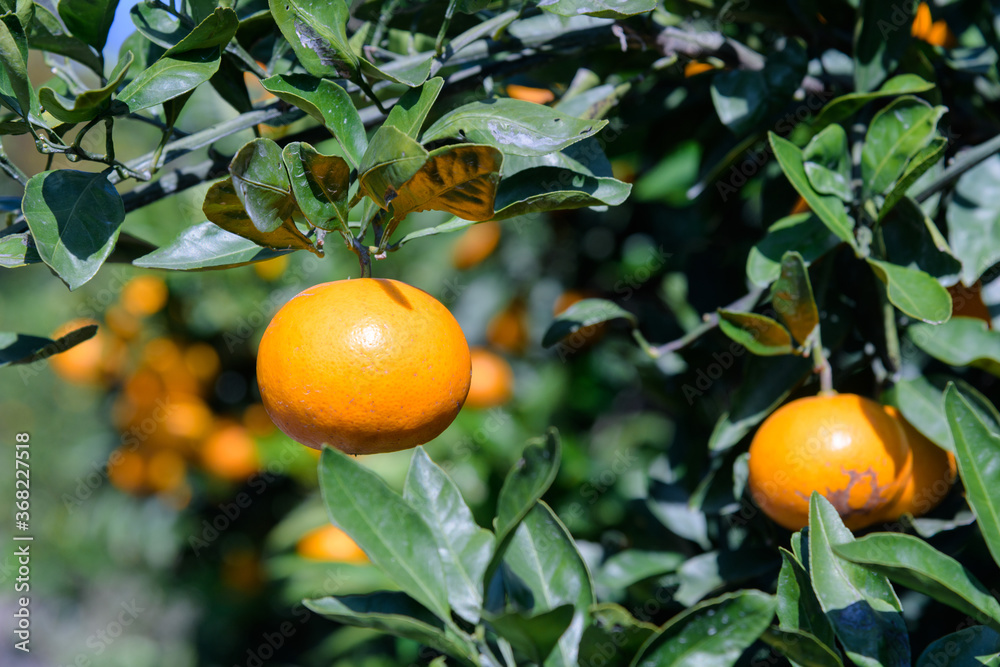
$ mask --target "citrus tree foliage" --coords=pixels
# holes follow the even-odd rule
[[[117,2],[0,0],[0,133],[30,135],[39,153],[64,155],[81,168],[25,173],[0,152],[0,168],[23,186],[23,197],[2,199],[7,225],[0,234],[0,263],[8,270],[42,262],[72,290],[87,283],[107,260],[171,270],[225,269],[293,252],[353,251],[363,272],[413,240],[476,223],[573,208],[659,202],[682,210],[675,223],[725,236],[756,234],[742,273],[730,281],[748,293],[687,324],[676,342],[653,344],[641,333],[648,320],[624,303],[585,298],[555,318],[542,343],[562,347],[611,319],[632,330],[638,363],[653,367],[688,405],[711,389],[709,372],[678,382],[696,343],[711,347],[720,365],[748,351],[743,380],[709,437],[681,467],[664,456],[649,469],[639,503],[681,547],[664,551],[624,547],[611,555],[582,548],[543,497],[556,477],[561,452],[556,432],[531,445],[503,483],[491,527],[478,526],[454,482],[418,448],[401,495],[355,461],[327,448],[318,467],[329,518],[354,539],[393,585],[393,590],[309,600],[310,609],[338,621],[415,640],[458,665],[731,665],[763,651],[797,665],[1000,665],[1000,610],[994,585],[1000,547],[1000,415],[984,390],[1000,375],[1000,334],[979,319],[957,316],[947,287],[992,282],[1000,255],[1000,142],[996,120],[999,9],[996,3],[937,3],[934,24],[914,0],[798,2],[544,0],[540,2],[434,2],[314,0],[142,2],[131,11],[135,30],[113,63],[101,55]],[[909,519],[856,539],[821,495],[811,498],[810,524],[784,547],[745,497],[747,435],[793,392],[818,388],[812,372],[837,387],[865,376],[924,435],[956,456],[964,494],[954,493],[936,518]],[[159,199],[210,181],[200,215],[171,243],[154,249],[120,233],[128,213]],[[614,177],[603,148],[627,124],[670,148],[662,162],[644,166],[635,188]],[[966,625],[945,629],[919,656],[913,653],[901,602],[918,594],[968,617]],[[0,333],[0,364],[33,362],[94,335],[82,329],[56,341],[24,334]],[[197,88],[210,88],[236,112],[230,119],[184,134],[174,125]],[[560,81],[558,101],[549,107],[504,96],[502,82],[514,71],[536,69]],[[157,127],[162,138],[135,160],[117,159],[113,129],[126,118]],[[301,130],[277,139],[258,136],[226,154],[215,145],[238,132],[293,125]],[[40,86],[27,79],[29,48],[42,53],[55,76]],[[430,209],[455,216],[438,227],[411,229],[407,215]],[[655,609],[643,616],[616,604],[629,591],[646,591]],[[99,124],[109,137],[102,152],[87,151],[80,142]],[[272,98],[252,103],[243,74],[253,74]],[[710,227],[720,220],[748,220],[746,228]],[[955,558],[974,553],[979,575]]]

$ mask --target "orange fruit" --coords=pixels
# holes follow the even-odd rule
[[[251,476],[259,470],[259,464],[256,443],[244,427],[238,424],[223,422],[214,431],[203,444],[201,454],[202,467],[208,472],[218,477],[234,481],[241,481]]]
[[[789,211],[789,215],[793,215],[808,212],[812,210],[809,205],[803,197],[799,196],[796,202],[793,206],[791,210]]]
[[[188,372],[199,380],[206,383],[214,380],[220,369],[220,359],[214,347],[205,342],[198,342],[187,347],[183,352],[184,366]]]
[[[690,61],[685,65],[684,72],[684,76],[687,78],[692,77],[705,72],[714,70],[715,67],[707,63],[695,61]]]
[[[942,20],[933,21],[928,3],[921,2],[917,8],[914,20],[911,27],[911,35],[934,46],[950,48],[956,45],[957,41],[946,22]]]
[[[253,269],[259,278],[269,282],[277,280],[286,270],[289,263],[289,259],[287,255],[282,255],[265,261],[253,263]]]
[[[114,486],[128,493],[137,494],[144,488],[146,477],[146,463],[144,458],[138,451],[120,448],[110,455],[107,470],[109,479]]]
[[[252,436],[259,437],[263,437],[271,434],[276,429],[262,404],[256,403],[248,406],[244,411],[242,419],[242,424]]]
[[[452,263],[458,269],[468,269],[480,263],[492,254],[498,245],[501,234],[501,227],[498,221],[488,221],[473,225],[467,229],[459,236],[452,249]]]
[[[906,513],[916,516],[924,515],[937,506],[945,498],[955,481],[957,474],[957,464],[953,454],[937,446],[915,428],[892,406],[886,406],[885,411],[898,420],[906,435],[912,454],[912,472],[900,495],[881,513],[881,520],[888,521],[894,520]]]
[[[992,318],[988,308],[982,300],[982,281],[978,281],[970,288],[959,282],[947,289],[952,299],[952,316],[972,317],[985,321],[990,329],[992,326]]]
[[[313,560],[359,564],[370,562],[367,556],[358,546],[343,530],[331,524],[323,526],[309,532],[300,539],[297,545],[297,552],[301,557]]]
[[[131,340],[138,336],[142,328],[142,323],[140,319],[120,306],[111,306],[104,312],[104,320],[110,330],[121,339],[126,340]]]
[[[264,577],[258,556],[252,549],[238,548],[225,553],[222,559],[221,581],[228,587],[241,592],[252,593],[258,590],[262,585]]]
[[[162,310],[166,304],[168,296],[168,290],[164,280],[154,276],[139,276],[127,282],[122,291],[120,301],[126,312],[139,317],[151,315]]]
[[[89,385],[101,384],[117,375],[125,360],[126,351],[122,342],[99,329],[92,338],[48,358],[54,372],[66,381],[74,384]],[[53,332],[52,337],[55,340],[85,326],[98,324],[94,319],[78,318],[65,323]]]
[[[508,84],[506,87],[506,92],[508,96],[514,99],[540,104],[546,104],[555,100],[555,95],[551,90],[514,84]]]
[[[162,492],[172,491],[181,487],[185,480],[187,466],[183,458],[175,452],[170,450],[162,450],[153,454],[147,463],[146,480],[150,488],[155,491]]]
[[[810,496],[816,490],[828,499],[838,511],[848,528],[858,530],[879,520],[880,512],[900,495],[910,475],[912,457],[903,428],[881,405],[869,399],[854,394],[834,394],[797,399],[779,408],[762,423],[752,441],[749,454],[749,490],[754,500],[769,517],[789,530],[798,530],[807,525]]]
[[[525,351],[529,340],[529,330],[527,318],[527,309],[523,301],[519,298],[514,298],[506,308],[494,316],[487,325],[486,338],[491,345],[508,353],[520,355]]]
[[[275,425],[296,441],[318,449],[325,443],[354,455],[395,451],[426,443],[439,435],[454,419],[467,397],[472,367],[466,338],[456,320],[442,304],[424,291],[395,280],[365,278],[324,283],[302,291],[279,310],[265,331],[258,350],[257,375],[262,402]]]
[[[502,405],[509,401],[512,395],[514,378],[512,369],[504,358],[486,349],[477,347],[470,350],[472,371],[471,384],[465,405],[472,408],[483,409]]]

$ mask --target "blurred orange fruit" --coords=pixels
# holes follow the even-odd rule
[[[928,3],[922,2],[918,5],[911,29],[912,36],[922,40],[934,46],[950,48],[956,45],[957,41],[946,22],[942,20],[933,21]]]
[[[529,332],[527,308],[522,299],[516,297],[500,312],[491,319],[487,326],[486,339],[492,346],[509,353],[518,355],[523,354],[527,347],[529,339]]]
[[[555,94],[549,89],[531,87],[509,83],[506,87],[506,92],[508,96],[514,99],[540,104],[547,104],[551,102],[555,99]]]
[[[186,471],[186,464],[183,458],[175,452],[170,450],[163,450],[153,453],[146,465],[146,482],[151,489],[158,492],[172,491],[181,487],[185,481]]]
[[[208,382],[213,381],[220,369],[220,359],[214,347],[205,342],[197,342],[187,347],[183,352],[184,366],[188,372],[202,382]]]
[[[142,323],[140,319],[120,306],[115,305],[108,308],[104,314],[104,320],[110,330],[119,337],[124,340],[131,340],[138,336],[142,329]]]
[[[334,525],[326,525],[309,532],[300,539],[297,545],[297,552],[301,557],[313,560],[359,564],[370,562],[367,556],[358,546],[344,531]]]
[[[467,342],[455,318],[440,302],[421,290],[396,280],[362,278],[321,284],[304,290],[281,308],[266,329],[258,350],[257,375],[262,402],[273,421],[288,436],[307,446],[319,448],[325,443],[352,454],[368,454],[406,449],[433,440],[454,420],[469,391],[471,365]]]
[[[684,76],[687,78],[709,71],[713,71],[715,67],[707,63],[695,61],[690,61],[685,65],[684,72]]]
[[[796,202],[793,206],[791,210],[789,211],[789,215],[794,215],[811,211],[811,209],[809,205],[803,197],[799,196]]]
[[[97,333],[91,338],[75,346],[48,358],[52,370],[63,379],[71,383],[85,385],[95,385],[104,383],[119,373],[125,361],[126,351],[123,342],[99,329]],[[55,340],[85,326],[98,324],[94,319],[78,318],[65,323],[54,331],[51,337]]]
[[[243,426],[234,423],[222,422],[202,445],[201,456],[202,467],[208,472],[220,478],[235,481],[241,481],[251,476],[259,470],[259,460],[256,443]]]
[[[484,409],[506,404],[512,396],[514,379],[513,372],[508,362],[502,357],[484,348],[474,347],[470,351],[472,370],[471,383],[468,396],[466,400],[466,406],[478,409]]]
[[[982,281],[978,281],[970,288],[959,282],[947,289],[952,299],[952,316],[970,317],[980,319],[987,323],[988,328],[992,328],[992,318],[989,311],[982,298]]]
[[[257,437],[263,437],[272,433],[276,429],[262,404],[256,403],[248,406],[244,411],[242,421],[243,425],[252,436]]]
[[[826,497],[837,510],[848,529],[857,530],[878,521],[883,510],[898,498],[911,475],[912,456],[903,427],[879,403],[854,394],[835,394],[802,398],[789,402],[770,415],[757,430],[750,447],[748,488],[753,499],[768,516],[789,530],[798,530],[808,525],[810,497],[814,490]]]
[[[193,445],[206,437],[212,427],[214,418],[211,409],[201,398],[195,395],[178,393],[171,393],[166,396],[163,402],[166,413],[164,424],[167,433],[174,437],[178,444],[188,444]]]
[[[114,486],[127,493],[136,494],[143,490],[145,483],[146,463],[144,457],[137,451],[119,448],[109,457],[108,468],[109,479]]]
[[[223,555],[221,577],[223,583],[231,589],[247,593],[252,593],[259,589],[263,581],[263,575],[258,556],[253,550],[241,548],[228,551]]]
[[[255,273],[262,279],[269,282],[274,281],[281,277],[287,269],[289,262],[288,255],[282,255],[265,261],[257,262],[252,265]]]
[[[129,313],[139,317],[148,316],[158,312],[166,305],[168,294],[168,288],[163,280],[155,276],[146,275],[133,278],[126,283],[122,291],[120,301],[123,308]]]
[[[464,231],[455,242],[452,249],[452,263],[458,269],[467,269],[477,265],[491,255],[498,245],[501,235],[501,224],[496,221],[488,221],[473,225]]]

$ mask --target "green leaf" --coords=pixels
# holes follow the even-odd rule
[[[925,147],[934,136],[938,121],[947,109],[943,107],[933,107],[922,99],[910,96],[905,96],[895,100],[875,114],[866,134],[861,161],[861,171],[865,193],[881,194],[887,192],[904,172],[907,163]]]
[[[720,416],[709,439],[709,450],[715,452],[722,452],[737,444],[746,434],[785,401],[790,394],[813,370],[810,360],[797,356],[787,356],[770,358],[754,356],[747,360],[742,381],[735,394],[730,411]],[[727,358],[721,355],[720,364]]]
[[[118,0],[58,0],[58,11],[67,28],[72,35],[79,38],[100,52],[105,46],[110,28],[113,21],[118,4]]]
[[[30,178],[25,188],[22,210],[42,260],[55,271],[71,290],[83,285],[93,277],[114,248],[125,213],[121,197],[104,174],[64,169],[39,173]]]
[[[839,653],[836,648],[833,628],[822,609],[811,584],[809,574],[804,566],[794,555],[783,548],[779,548],[782,564],[777,583],[777,614],[782,630],[798,630],[807,632],[839,659]]]
[[[984,539],[995,561],[1000,563],[1000,501],[996,494],[1000,478],[1000,435],[992,431],[976,413],[973,407],[955,386],[950,386],[945,393],[945,410],[954,441],[959,473],[966,490],[966,497],[975,515]]]
[[[483,578],[494,549],[494,538],[491,532],[477,525],[457,486],[447,474],[431,461],[422,447],[417,447],[412,457],[404,488],[403,497],[425,520],[437,539],[447,586],[448,600],[453,611],[471,623],[479,622],[482,604]]]
[[[32,48],[66,56],[84,64],[96,73],[103,74],[103,64],[96,51],[82,40],[67,34],[60,20],[49,9],[42,5],[34,2],[34,18],[26,29],[28,42]]]
[[[964,667],[968,666],[997,667],[1000,663],[1000,636],[993,630],[984,626],[972,626],[946,635],[928,645],[916,663],[916,667]]]
[[[607,667],[628,667],[645,642],[658,631],[655,625],[638,620],[627,610],[619,605],[611,603],[600,603],[590,607],[591,622],[585,629],[579,646],[579,664],[584,665],[594,665],[601,664]],[[614,646],[613,652],[608,650],[608,646]]]
[[[252,241],[223,229],[213,222],[204,222],[186,229],[171,243],[133,261],[133,265],[144,268],[183,270],[227,269],[273,258],[288,253],[264,248]]]
[[[728,667],[736,663],[745,650],[759,638],[769,625],[775,610],[775,598],[757,590],[744,590],[734,593],[729,593],[701,603],[674,617],[645,646],[633,662],[633,667],[664,667],[688,665],[703,667]]]
[[[928,323],[937,324],[947,322],[951,315],[951,298],[946,289],[935,279],[923,271],[900,266],[884,261],[867,258],[868,263],[878,277],[886,286],[889,301],[903,312],[910,316]]]
[[[653,11],[656,6],[655,0],[542,0],[537,5],[544,10],[561,16],[572,17],[580,15],[585,15],[608,19],[622,19]]]
[[[303,74],[279,74],[260,81],[262,86],[270,92],[285,101],[295,105],[324,125],[334,136],[343,149],[346,158],[356,169],[360,164],[368,145],[365,129],[357,110],[346,91],[334,82],[324,79],[319,79]]]
[[[42,262],[41,258],[38,254],[36,245],[30,232],[26,231],[21,233],[10,234],[0,237],[0,266],[7,268],[16,268]]]
[[[31,99],[32,89],[27,75],[28,43],[23,28],[15,14],[9,13],[0,16],[0,98],[7,106],[26,119],[31,110]]]
[[[574,616],[574,608],[572,604],[565,604],[544,612],[531,616],[518,612],[511,612],[489,617],[489,624],[499,636],[509,641],[512,646],[526,656],[533,663],[542,665],[557,645],[560,638],[570,626]]]
[[[282,160],[282,151],[274,141],[264,138],[257,138],[243,145],[232,159],[229,168],[235,192],[254,226],[262,232],[271,232],[284,224],[295,213],[296,203],[292,194],[287,170]]]
[[[946,210],[950,244],[955,256],[963,263],[962,280],[966,285],[972,285],[994,264],[1000,261],[1000,156],[994,155],[971,169],[959,178],[956,185],[954,195]]]
[[[444,84],[444,80],[440,77],[436,77],[425,82],[418,88],[414,88],[404,93],[390,110],[384,124],[399,130],[408,136],[415,139],[419,136],[420,131]]]
[[[223,229],[252,241],[259,246],[283,250],[305,249],[315,252],[314,246],[298,229],[290,218],[285,219],[279,226],[267,232],[261,231],[251,220],[238,196],[231,178],[227,178],[213,184],[207,192],[203,204],[203,211],[209,220]]]
[[[887,259],[893,264],[921,270],[940,280],[954,281],[958,279],[961,269],[961,264],[953,255],[949,246],[934,223],[914,200],[905,196],[895,208],[891,216],[886,219],[880,227],[887,253]]]
[[[428,159],[429,153],[415,140],[394,127],[382,126],[374,135],[358,167],[360,189],[383,209],[388,209],[389,203],[395,199],[400,188],[416,174]]]
[[[879,211],[879,220],[884,219],[897,203],[904,199],[909,190],[927,171],[940,162],[943,157],[948,145],[948,140],[940,136],[934,136],[929,144],[918,151],[908,162],[904,171],[887,195],[883,204]]]
[[[858,91],[865,92],[871,91],[884,81],[898,66],[901,58],[911,39],[910,30],[915,12],[917,0],[906,0],[895,3],[886,3],[879,0],[860,0],[860,7],[854,42],[854,56],[855,66],[854,77],[855,87]]]
[[[359,59],[350,46],[345,29],[350,16],[348,7],[344,0],[268,0],[271,12],[278,27],[285,38],[292,47],[299,61],[311,75],[322,78],[359,80]]]
[[[758,70],[735,70],[716,74],[713,78],[710,89],[714,107],[722,123],[736,134],[740,136],[751,131],[767,114],[769,89],[763,73]]]
[[[777,628],[771,625],[761,636],[761,640],[798,667],[843,667],[843,663],[839,655],[813,635],[803,630],[786,628]]]
[[[501,220],[522,215],[541,213],[547,211],[571,209],[594,206],[617,205],[625,201],[631,191],[631,185],[612,178],[597,178],[555,167],[538,167],[525,170],[501,180],[494,205],[496,211],[493,219]]]
[[[94,337],[99,329],[97,325],[91,324],[70,331],[56,340],[11,332],[0,332],[0,367],[17,364],[26,364],[47,358],[53,355],[67,350]]]
[[[804,168],[811,185],[816,192],[825,195],[833,195],[849,203],[853,198],[851,183],[851,162],[846,133],[841,125],[832,124],[813,137],[803,152]]]
[[[854,223],[848,216],[843,202],[836,197],[818,194],[810,184],[804,168],[804,161],[802,153],[794,144],[770,131],[769,140],[775,155],[784,173],[794,188],[806,201],[811,209],[838,238],[857,248],[853,234]]]
[[[493,218],[496,193],[504,154],[491,146],[470,144],[461,144],[441,147],[430,152],[419,170],[399,188],[395,198],[391,199],[390,210],[392,219],[401,220],[411,212],[430,210],[444,211],[468,220],[483,221]]]
[[[719,308],[718,312],[720,330],[731,339],[748,350],[753,354],[761,356],[774,356],[792,354],[794,350],[790,334],[780,323],[768,317],[752,313],[727,311]]]
[[[771,296],[772,305],[790,331],[793,338],[804,347],[819,325],[819,316],[807,270],[802,257],[796,252],[786,252],[781,261],[781,274],[778,280],[772,285]]]
[[[875,533],[850,543],[834,546],[834,552],[838,555],[888,577],[891,581],[928,596],[963,613],[1000,631],[1000,603],[977,578],[955,559],[939,551],[924,540],[910,535],[886,533]]]
[[[1000,377],[1000,332],[990,330],[985,322],[977,318],[963,317],[954,317],[944,324],[933,327],[919,324],[911,325],[907,331],[908,338],[919,348],[936,359],[953,366],[974,366]]]
[[[850,659],[861,667],[907,667],[910,663],[910,650],[900,604],[891,585],[886,577],[836,556],[833,547],[854,541],[852,534],[843,524],[836,510],[831,503],[814,490],[810,500],[809,531],[809,569],[813,588],[822,608]]]
[[[61,121],[67,123],[79,123],[91,120],[107,107],[110,99],[114,92],[124,80],[133,61],[133,54],[129,52],[118,63],[108,79],[108,83],[100,88],[88,90],[78,95],[72,100],[63,97],[50,87],[42,87],[39,91],[39,100],[43,110],[48,112]]]
[[[990,401],[977,390],[963,380],[947,376],[922,376],[911,379],[899,381],[890,389],[883,393],[882,402],[897,407],[909,423],[940,447],[954,454],[954,445],[944,408],[944,393],[949,383],[956,384],[964,396],[968,399],[979,417],[992,429],[1000,431],[1000,414]],[[925,332],[933,334],[936,328],[929,325],[917,325]],[[912,326],[909,334],[913,335]]]
[[[779,278],[781,273],[781,258],[786,252],[794,251],[799,253],[807,267],[841,242],[820,220],[814,213],[806,212],[785,217],[772,224],[768,229],[765,237],[752,248],[747,259],[746,270],[747,278],[757,286],[766,287]]]
[[[586,327],[617,319],[625,319],[633,328],[638,326],[638,320],[634,315],[612,301],[601,299],[582,299],[557,315],[544,334],[542,341],[542,347],[551,347],[568,336]]]
[[[549,107],[519,100],[502,98],[476,101],[458,108],[442,116],[425,131],[421,141],[425,143],[443,139],[457,138],[474,143],[493,145],[504,153],[528,156],[541,156],[561,150],[572,144],[594,135],[606,125],[607,121],[574,118]]]
[[[433,55],[419,54],[396,59],[380,67],[364,57],[360,58],[360,71],[367,77],[377,80],[383,80],[405,85],[411,87],[415,87],[424,83],[429,77],[435,61]]]
[[[325,617],[347,625],[373,629],[412,640],[448,654],[468,658],[474,654],[474,648],[468,640],[463,641],[455,635],[446,631],[442,622],[426,609],[404,593],[382,591],[363,595],[334,596],[303,601],[306,607]]]
[[[916,74],[901,74],[886,81],[877,91],[869,92],[855,92],[840,96],[827,103],[812,122],[813,130],[818,131],[830,124],[847,119],[869,102],[877,99],[905,94],[925,92],[935,88],[935,84],[926,81]]]
[[[154,43],[165,49],[169,49],[178,43],[191,31],[191,27],[181,22],[179,18],[170,13],[165,7],[147,4],[141,1],[130,9],[130,17],[138,32]]]
[[[591,576],[569,532],[545,503],[537,500],[517,527],[504,557],[510,575],[517,578],[531,593],[533,600],[532,611],[551,611],[563,605],[571,605],[576,610],[568,629],[561,636],[545,665],[573,667],[577,664],[579,642],[587,621],[586,612],[594,600]]]
[[[664,551],[649,551],[637,549],[629,549],[611,556],[601,566],[595,577],[595,582],[598,587],[611,591],[621,591],[634,584],[645,579],[675,571],[684,561],[685,557],[680,553]]]
[[[347,533],[379,568],[403,590],[442,619],[448,619],[450,611],[447,596],[447,586],[437,539],[422,515],[394,491],[375,473],[356,462],[354,458],[330,447],[324,447],[319,464],[319,480],[322,497],[332,522]]]
[[[288,174],[291,190],[299,210],[313,226],[328,230],[348,229],[348,205],[351,169],[347,162],[339,156],[325,155],[318,152],[309,143],[294,142],[285,146],[282,152],[282,159]]]

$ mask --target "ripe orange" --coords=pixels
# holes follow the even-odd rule
[[[555,95],[551,90],[514,84],[508,84],[506,87],[506,93],[511,98],[538,104],[546,104],[555,100]]]
[[[362,564],[369,562],[368,557],[348,535],[339,528],[331,524],[323,526],[309,532],[300,539],[297,545],[297,552],[301,557],[313,560]]]
[[[947,289],[952,299],[952,315],[981,319],[987,323],[988,328],[992,328],[992,318],[989,311],[982,298],[982,281],[977,281],[971,288],[959,282]]]
[[[69,349],[49,357],[49,361],[54,372],[66,381],[74,384],[89,385],[101,384],[116,375],[125,361],[126,351],[122,342],[98,328],[97,333],[91,338]],[[80,328],[98,323],[92,319],[80,318],[65,323],[53,332],[52,338],[56,340]]]
[[[501,234],[501,227],[498,221],[487,221],[469,227],[457,240],[452,249],[452,263],[458,269],[468,269],[480,263],[492,254],[498,245]]]
[[[109,457],[107,472],[109,479],[114,486],[128,493],[137,494],[143,490],[146,478],[146,462],[143,456],[137,451],[120,448]]]
[[[168,296],[168,289],[163,280],[157,277],[147,275],[134,278],[124,285],[121,295],[121,304],[125,311],[135,316],[148,316],[160,311],[166,304]]]
[[[514,378],[512,369],[504,358],[484,348],[471,348],[471,357],[472,373],[471,384],[465,405],[472,408],[483,409],[499,406],[509,401],[512,395]]]
[[[714,70],[716,68],[712,65],[707,63],[695,61],[691,61],[686,64],[684,70],[684,77],[689,78],[705,72]]]
[[[234,481],[241,481],[250,477],[259,469],[259,462],[256,443],[243,426],[233,423],[222,422],[203,444],[201,454],[202,467],[210,473],[218,477]]]
[[[518,355],[523,354],[527,346],[529,338],[529,329],[527,315],[527,308],[522,299],[515,298],[500,312],[495,315],[487,325],[486,338],[491,345],[503,351]]]
[[[175,490],[181,487],[185,480],[187,466],[183,458],[175,452],[170,450],[162,450],[153,454],[147,462],[146,481],[152,490],[160,492],[167,492]]]
[[[754,500],[769,517],[790,530],[798,530],[807,525],[810,496],[814,490],[825,496],[839,512],[848,528],[858,530],[879,520],[880,512],[900,495],[910,476],[912,457],[906,436],[900,424],[875,401],[852,394],[834,394],[797,399],[781,407],[764,421],[752,440],[749,456],[749,490]]]
[[[331,282],[307,288],[282,307],[268,325],[258,349],[257,376],[263,405],[276,425],[291,438],[316,449],[326,443],[353,455],[396,451],[425,443],[436,437],[454,420],[469,392],[471,365],[468,346],[462,330],[450,312],[429,294],[399,281],[371,278]]]
[[[928,3],[922,2],[918,5],[911,29],[911,35],[934,46],[950,48],[956,45],[957,41],[946,22],[942,20],[933,21]]]
[[[274,281],[281,277],[287,269],[289,263],[289,259],[287,255],[282,255],[272,259],[260,262],[253,263],[253,269],[257,276],[263,280],[270,282]]]
[[[957,467],[954,455],[937,446],[906,421],[895,407],[886,406],[885,411],[898,420],[906,435],[913,457],[912,472],[900,495],[880,515],[882,521],[892,521],[907,513],[918,516],[928,513],[945,498],[955,481],[957,474]]]

